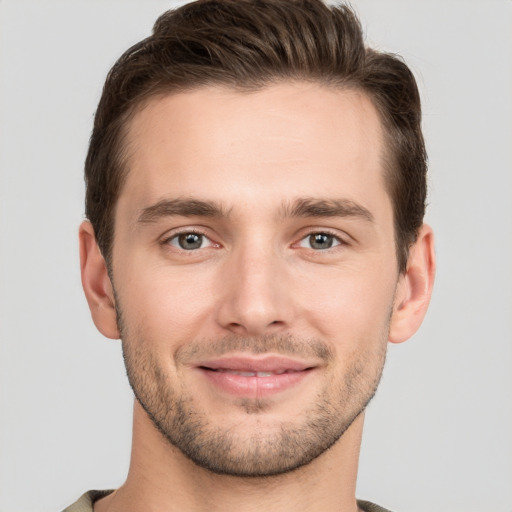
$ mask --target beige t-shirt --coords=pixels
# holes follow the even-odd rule
[[[88,492],[81,496],[79,500],[70,506],[63,510],[63,512],[93,512],[93,506],[94,502],[106,496],[112,492],[112,490],[98,491],[93,491]],[[390,512],[389,510],[369,502],[357,500],[357,502],[360,509],[366,512]]]

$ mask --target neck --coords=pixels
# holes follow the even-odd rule
[[[137,402],[134,409],[134,424],[132,454],[129,473],[126,482],[114,493],[96,503],[94,508],[95,512],[166,512],[183,511],[190,512],[235,510],[239,512],[250,512],[264,510],[268,512],[279,512],[291,510],[295,512],[334,511],[353,512],[357,511],[355,491],[358,461],[364,415],[360,415],[334,445],[311,463],[296,470],[282,475],[267,477],[250,477],[246,478],[215,474],[198,466],[187,458],[158,432]]]

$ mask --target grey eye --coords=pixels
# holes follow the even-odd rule
[[[301,240],[300,245],[302,247],[310,248],[316,250],[325,250],[340,244],[339,239],[333,235],[326,233],[314,233]]]
[[[169,244],[175,247],[185,250],[189,251],[203,248],[212,245],[209,239],[203,235],[198,233],[191,232],[187,233],[182,233],[177,235],[173,237],[169,240]]]

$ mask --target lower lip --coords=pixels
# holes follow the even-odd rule
[[[226,392],[232,395],[242,397],[251,397],[255,398],[266,397],[289,389],[299,384],[311,373],[311,369],[268,376],[243,376],[226,372],[214,371],[200,368],[201,373],[212,383],[217,387]]]

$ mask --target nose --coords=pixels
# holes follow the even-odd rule
[[[287,287],[286,271],[283,258],[267,249],[254,247],[249,250],[241,250],[234,254],[225,264],[222,281],[219,285],[221,290],[217,311],[217,321],[224,330],[242,336],[257,336],[267,334],[274,334],[289,329],[293,321],[294,309],[291,289]]]

